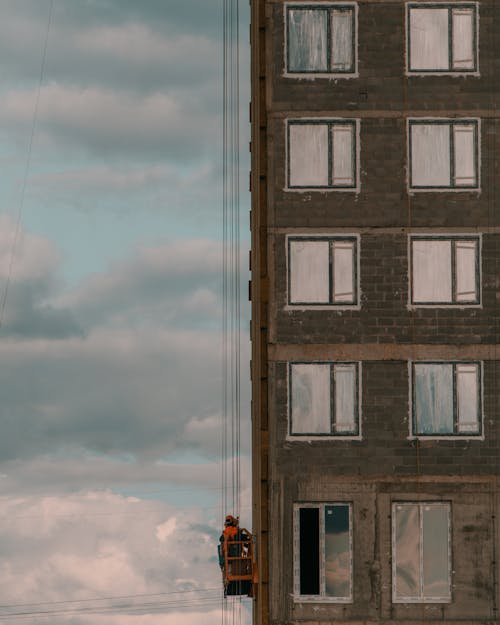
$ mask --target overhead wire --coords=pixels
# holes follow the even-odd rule
[[[45,69],[49,37],[52,22],[53,8],[54,0],[50,0],[49,5],[48,17],[42,55],[38,84],[35,101],[27,154],[21,187],[21,191],[9,256],[7,275],[0,301],[0,328],[3,328],[7,300],[11,282],[18,243],[25,201],[27,185],[32,161],[32,154],[35,132],[38,116],[39,104]]]
[[[217,591],[218,587],[213,588],[193,589],[189,590],[165,592],[153,593],[145,593],[121,595],[102,597],[92,597],[81,599],[51,601],[35,602],[27,602],[7,604],[0,604],[0,610],[32,606],[42,606],[68,604],[96,601],[105,601],[129,599],[162,596],[167,596],[192,593],[197,592],[208,592]]]

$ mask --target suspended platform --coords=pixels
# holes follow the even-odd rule
[[[253,537],[251,533],[244,528],[238,528],[238,532],[235,537],[228,540],[224,540],[219,546],[219,556],[221,565],[225,596],[231,596],[246,595],[250,597],[254,597],[255,585],[257,582],[257,568],[254,560]]]

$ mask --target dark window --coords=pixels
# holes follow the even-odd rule
[[[343,503],[333,504],[299,504],[295,506],[295,577],[295,596],[298,601],[327,601],[348,602],[352,601],[352,534],[351,505]]]

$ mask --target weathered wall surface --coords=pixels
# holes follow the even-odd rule
[[[426,621],[443,621],[448,625],[498,622],[499,591],[500,447],[500,202],[497,190],[500,180],[500,118],[499,111],[500,1],[479,1],[479,76],[406,76],[405,71],[405,3],[401,0],[358,0],[358,77],[300,79],[284,76],[284,0],[266,0],[265,13],[265,91],[254,87],[254,97],[264,103],[267,115],[260,127],[266,139],[266,176],[253,174],[266,188],[265,202],[259,206],[256,186],[252,192],[267,232],[266,289],[252,305],[261,311],[259,337],[266,336],[267,379],[254,377],[254,398],[262,388],[268,397],[255,424],[265,423],[266,457],[261,457],[269,472],[260,476],[266,501],[255,501],[257,507],[269,505],[268,528],[263,537],[268,545],[265,577],[269,573],[269,602],[258,604],[258,613],[276,625],[318,625],[322,623],[375,623],[419,625]],[[433,604],[397,604],[392,601],[391,503],[441,501],[451,504],[452,602]],[[294,504],[350,502],[353,509],[353,603],[302,602],[294,600]],[[481,360],[484,437],[459,440],[415,440],[410,437],[409,360]],[[361,440],[289,440],[289,427],[288,362],[361,361]],[[361,303],[358,309],[300,309],[287,304],[287,236],[339,236],[359,234]],[[409,192],[407,118],[480,118],[480,190],[470,191]],[[286,119],[353,119],[360,120],[360,191],[287,190]],[[478,234],[481,238],[481,301],[479,307],[409,307],[408,237],[412,234],[451,235]],[[254,275],[262,278],[261,266],[253,264]]]
[[[396,480],[388,478],[369,481],[342,479],[325,474],[324,468],[310,467],[307,472],[281,479],[273,484],[272,531],[276,538],[271,544],[270,550],[272,599],[271,604],[271,623],[306,623],[356,621],[361,622],[382,620],[386,623],[435,621],[458,622],[484,622],[495,619],[496,592],[495,573],[497,550],[495,540],[498,499],[494,482],[469,482],[461,477],[453,482],[436,480]],[[293,595],[293,527],[291,509],[296,501],[312,501],[317,502],[352,502],[355,527],[353,546],[354,590],[355,601],[350,604],[295,603],[290,599]],[[452,577],[452,601],[447,604],[393,604],[392,599],[391,547],[392,543],[391,518],[391,502],[415,501],[416,492],[420,502],[447,501],[451,506],[451,548],[453,564]]]

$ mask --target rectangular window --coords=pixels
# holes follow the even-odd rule
[[[479,362],[458,362],[454,363],[432,362],[414,362],[412,366],[412,434],[417,437],[482,436],[481,366]]]
[[[288,120],[287,126],[288,172],[287,171],[288,189],[335,189],[356,190],[358,182],[357,134],[358,122],[354,120]]]
[[[393,572],[393,602],[398,603],[451,602],[450,503],[422,503],[394,503],[392,510],[393,558],[392,562]]]
[[[479,237],[428,237],[412,236],[410,240],[410,290],[411,304],[418,306],[475,305],[480,304],[480,254]]]
[[[423,74],[428,73],[453,74],[478,73],[478,39],[477,35],[478,15],[478,7],[476,3],[429,4],[425,3],[407,3],[407,73]]]
[[[466,190],[479,188],[479,119],[458,119],[454,120],[432,119],[410,119],[408,128],[409,158],[409,185],[411,190],[434,190],[461,189]]]
[[[352,514],[351,505],[347,503],[337,503],[333,504],[299,504],[294,506],[294,591],[295,599],[301,601],[327,601],[348,603],[352,601]]]
[[[289,363],[289,370],[289,433],[290,437],[307,439],[319,437],[358,437],[360,433],[359,420],[359,363]]]
[[[315,75],[319,74],[334,75],[353,75],[356,71],[356,4],[290,4],[285,6],[286,16],[286,73],[290,75]]]
[[[356,237],[309,237],[288,237],[288,304],[293,305],[311,306],[320,305],[327,305],[343,307],[356,305],[358,301],[357,268],[357,257],[358,241]]]

